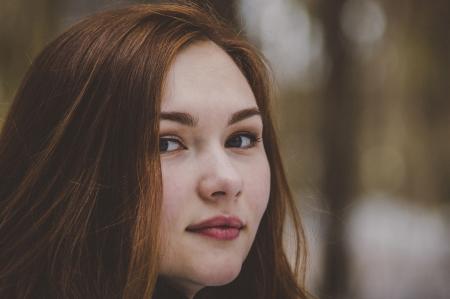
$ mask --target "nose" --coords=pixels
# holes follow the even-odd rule
[[[220,152],[218,153],[210,154],[203,160],[199,161],[200,165],[201,173],[198,184],[198,193],[201,198],[210,201],[216,201],[220,199],[231,200],[237,199],[242,194],[243,180],[241,175],[231,159],[225,152]]]

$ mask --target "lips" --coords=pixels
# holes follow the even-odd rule
[[[237,217],[231,216],[215,216],[217,217],[210,218],[204,221],[188,226],[186,229],[188,232],[202,235],[208,237],[220,240],[231,240],[236,239],[239,235],[241,230],[244,226],[243,222]]]

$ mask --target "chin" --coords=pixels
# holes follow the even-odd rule
[[[215,266],[205,264],[198,268],[199,271],[197,276],[197,280],[199,284],[206,286],[221,286],[230,283],[235,279],[236,279],[239,274],[241,270],[242,264],[234,265],[232,263],[228,263],[224,265],[213,265]]]

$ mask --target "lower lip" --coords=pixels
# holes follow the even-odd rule
[[[209,227],[211,228],[206,228],[193,231],[190,231],[190,232],[199,234],[212,238],[220,240],[232,240],[236,239],[239,235],[240,233],[240,229],[236,228],[227,228],[213,227]]]

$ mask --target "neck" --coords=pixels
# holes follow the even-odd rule
[[[152,299],[164,299],[168,298],[175,299],[193,299],[193,298],[195,294],[191,296],[187,296],[167,282],[164,278],[159,277],[157,281],[154,293],[152,297]]]

